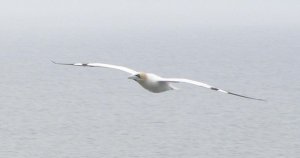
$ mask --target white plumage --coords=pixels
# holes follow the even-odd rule
[[[99,67],[115,69],[123,71],[128,73],[131,75],[127,78],[133,80],[137,82],[144,88],[154,93],[159,93],[171,90],[173,90],[178,89],[171,84],[174,83],[187,83],[206,88],[223,93],[229,94],[245,98],[257,100],[264,101],[263,99],[259,99],[246,96],[226,91],[212,86],[204,83],[188,79],[180,78],[164,78],[159,76],[155,74],[150,73],[138,72],[129,68],[121,66],[99,63],[75,63],[71,64],[67,63],[59,63],[52,61],[53,63],[63,65],[81,66],[92,67]]]

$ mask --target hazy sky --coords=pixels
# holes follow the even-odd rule
[[[87,27],[118,28],[122,27],[129,28],[153,28],[160,27],[164,28],[173,27],[181,27],[185,28],[203,26],[255,26],[292,27],[296,28],[300,26],[300,1],[298,0],[204,0],[191,0],[187,1],[181,0],[108,0],[106,1],[98,0],[12,0],[8,0],[0,4],[0,14],[1,28],[11,28],[34,27],[38,28],[51,27],[76,27],[81,28]]]

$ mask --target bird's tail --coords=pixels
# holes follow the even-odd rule
[[[178,90],[180,89],[170,84],[169,86],[171,87],[171,90]]]

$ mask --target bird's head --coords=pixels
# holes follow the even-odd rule
[[[128,79],[131,79],[137,81],[145,81],[147,79],[147,75],[144,73],[138,73],[136,74],[135,74],[131,76],[128,77]]]

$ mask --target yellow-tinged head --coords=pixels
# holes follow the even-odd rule
[[[146,73],[141,72],[139,73],[138,73],[127,78],[130,79],[137,81],[144,81],[148,78],[147,77]]]

